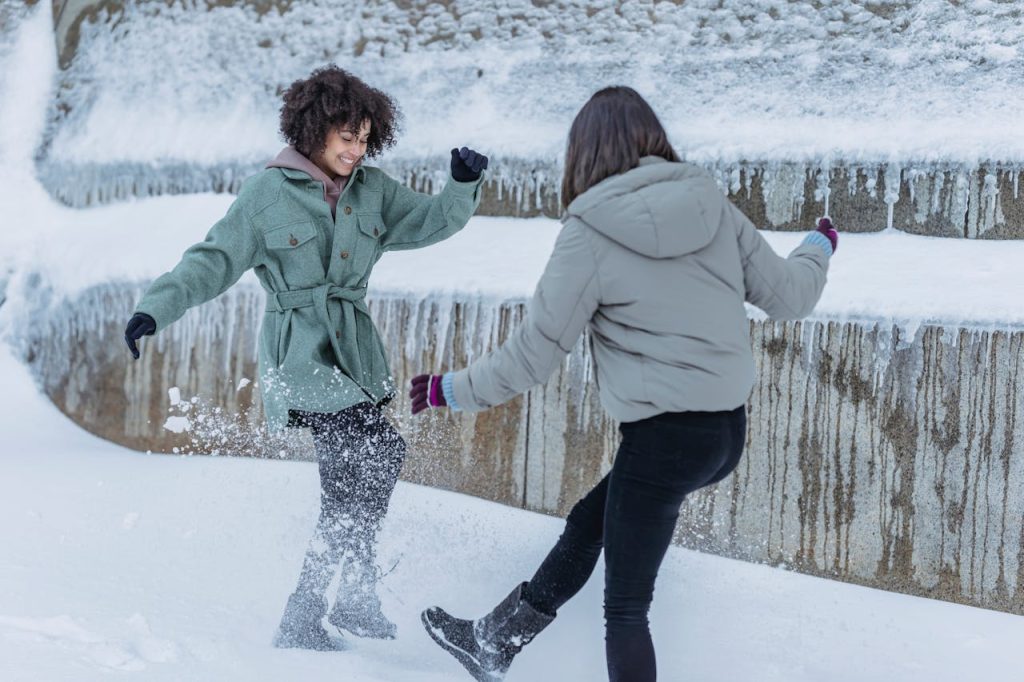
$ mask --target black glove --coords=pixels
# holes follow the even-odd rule
[[[459,182],[473,182],[478,180],[483,170],[488,168],[488,157],[466,147],[459,149],[451,149],[451,174],[453,179]]]
[[[135,313],[129,321],[125,331],[125,340],[134,359],[138,359],[140,355],[136,342],[143,336],[155,334],[156,326],[155,320],[147,314],[143,313]]]

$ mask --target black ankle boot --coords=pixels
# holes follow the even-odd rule
[[[326,611],[326,601],[321,597],[313,597],[294,592],[289,598],[278,629],[273,640],[273,646],[280,648],[296,648],[323,651],[340,651],[346,649],[344,640],[339,637],[331,637],[322,624],[322,619]]]
[[[364,591],[348,591],[344,593],[339,592],[337,600],[327,618],[330,623],[359,637],[378,639],[395,639],[397,635],[397,626],[383,614],[379,597],[374,590]]]
[[[502,682],[515,655],[539,633],[553,621],[554,617],[537,611],[522,598],[524,583],[516,587],[491,613],[476,621],[455,618],[439,607],[430,608],[422,613],[421,619],[429,635],[444,649],[456,658],[478,682]]]

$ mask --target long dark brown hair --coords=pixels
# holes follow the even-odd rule
[[[569,132],[561,194],[562,207],[566,208],[579,195],[608,177],[625,172],[637,166],[643,156],[658,156],[673,162],[679,161],[656,114],[639,93],[629,87],[616,86],[602,89],[593,95],[576,116]]]

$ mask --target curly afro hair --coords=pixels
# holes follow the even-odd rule
[[[357,77],[332,64],[315,70],[308,78],[293,82],[283,96],[283,105],[280,111],[280,129],[286,141],[302,154],[310,158],[324,152],[328,133],[333,129],[343,128],[358,134],[361,123],[368,120],[372,123],[365,156],[372,158],[395,144],[401,114],[395,101],[385,93],[369,86]]]

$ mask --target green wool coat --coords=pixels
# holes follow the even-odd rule
[[[430,197],[407,188],[377,168],[360,166],[353,172],[338,201],[336,218],[324,198],[324,185],[299,169],[269,168],[248,179],[226,215],[212,227],[204,241],[189,248],[174,269],[155,280],[135,309],[154,318],[158,333],[180,318],[186,311],[223,293],[248,270],[253,268],[268,297],[259,339],[260,384],[268,423],[272,430],[287,426],[289,409],[332,413],[362,402],[379,403],[394,396],[395,388],[381,340],[365,303],[367,279],[383,252],[424,247],[450,237],[464,227],[479,203],[481,181],[462,183],[450,178],[442,193]]]

